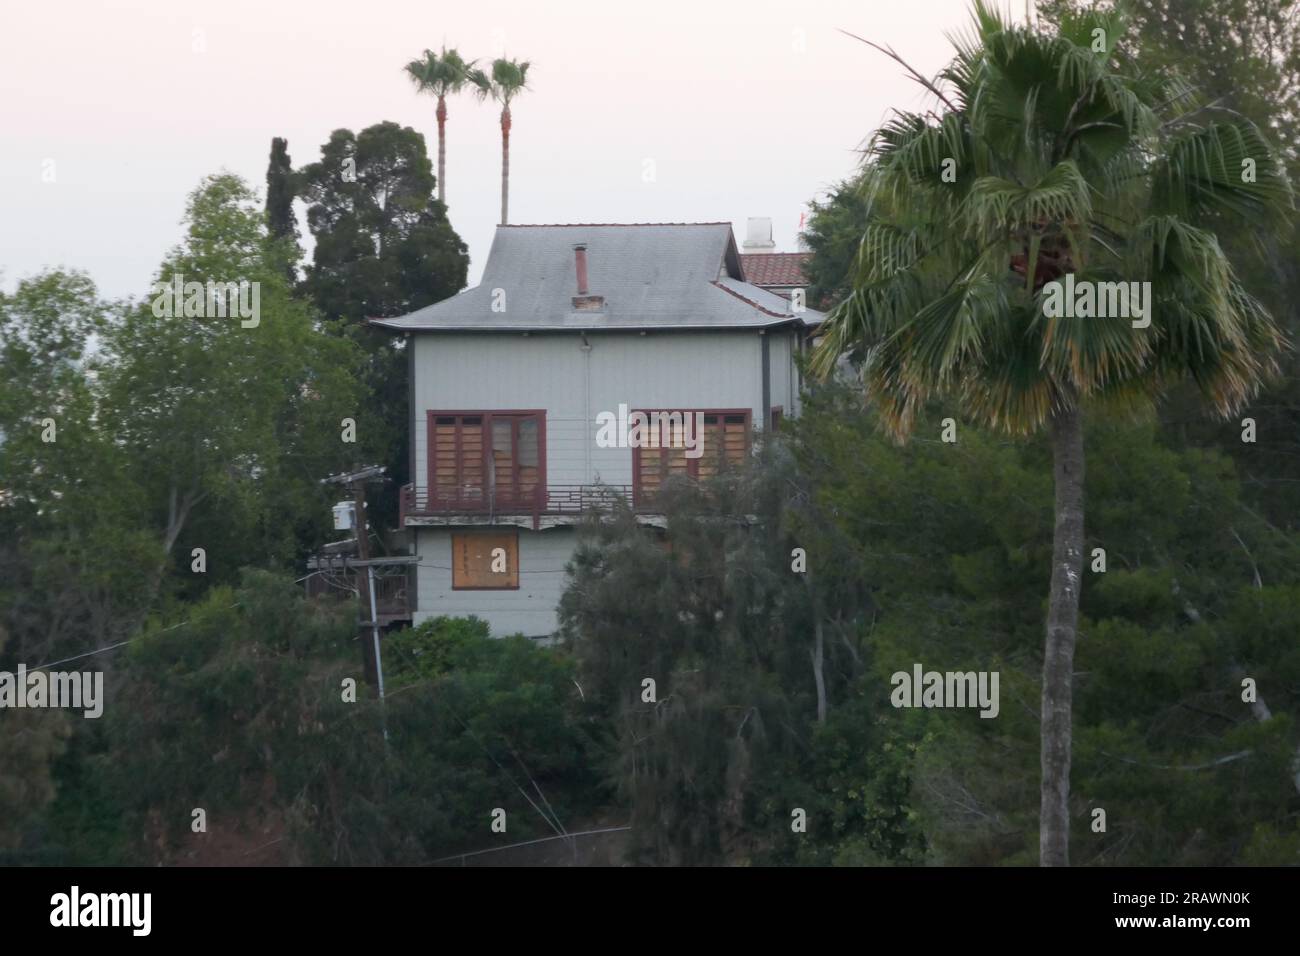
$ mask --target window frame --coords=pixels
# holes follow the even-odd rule
[[[482,510],[529,506],[530,511],[540,502],[544,502],[547,494],[546,409],[428,409],[426,413],[426,461],[425,492],[431,506],[448,506],[454,509],[471,503]],[[463,488],[458,482],[458,494],[453,500],[439,496],[436,478],[436,442],[435,433],[437,419],[442,417],[478,417],[482,418],[481,459],[483,482],[476,500],[470,501],[462,496]],[[537,483],[531,495],[514,498],[502,504],[498,496],[488,494],[493,485],[488,477],[494,473],[493,444],[493,424],[495,417],[517,421],[530,417],[537,421]],[[462,425],[458,422],[456,443],[459,452]],[[456,465],[459,474],[463,460],[457,454]],[[514,486],[518,485],[518,465],[516,461]],[[517,424],[512,429],[512,434],[517,436],[519,430]]]
[[[703,414],[707,416],[715,415],[721,418],[728,416],[742,416],[745,439],[745,451],[747,455],[752,452],[752,408],[637,408],[629,410],[629,415],[639,412],[648,416],[655,413]],[[632,455],[632,494],[634,507],[641,507],[649,504],[642,486],[641,447],[630,448]],[[687,476],[694,480],[699,481],[699,463],[704,459],[702,454],[699,458],[687,459]],[[664,469],[664,481],[667,477],[667,452],[671,446],[661,445],[659,449],[661,456],[661,465]]]

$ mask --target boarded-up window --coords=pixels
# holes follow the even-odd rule
[[[746,459],[749,446],[749,414],[743,411],[702,413],[703,434],[694,437],[704,442],[699,457],[688,457],[680,432],[661,419],[652,440],[634,450],[635,497],[638,503],[645,503],[653,499],[668,478],[676,475],[706,479],[717,475],[724,461],[728,467],[738,466]],[[695,428],[694,411],[680,412],[683,417],[692,417],[691,429]]]
[[[485,533],[479,532],[452,534],[452,589],[515,589],[519,588],[518,532]]]

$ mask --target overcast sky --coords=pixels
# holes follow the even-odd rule
[[[140,0],[128,2],[7,1],[0,35],[0,281],[10,290],[17,279],[54,264],[85,269],[106,296],[144,295],[165,252],[178,241],[185,198],[204,175],[224,169],[242,175],[262,192],[271,137],[286,136],[295,167],[316,159],[331,130],[391,120],[423,132],[436,155],[435,100],[415,94],[401,67],[425,47],[456,46],[467,57],[509,56],[531,61],[530,86],[513,107],[510,213],[511,223],[733,221],[740,242],[748,216],[772,217],[778,251],[792,251],[804,204],[853,170],[856,149],[893,106],[916,108],[925,97],[895,62],[838,32],[841,28],[889,45],[929,76],[949,59],[948,32],[969,27],[969,0],[511,0]],[[497,108],[464,95],[449,101],[447,194],[451,223],[470,246],[472,283],[478,280],[499,214],[500,137]]]

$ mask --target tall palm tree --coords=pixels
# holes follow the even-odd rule
[[[813,361],[817,374],[829,375],[846,351],[861,357],[864,383],[883,425],[901,440],[912,430],[917,413],[931,400],[950,400],[976,423],[1022,435],[1046,428],[1054,460],[1055,528],[1042,683],[1040,863],[1068,865],[1073,660],[1084,562],[1083,408],[1106,404],[1134,410],[1148,409],[1176,378],[1190,377],[1221,416],[1235,413],[1275,369],[1282,336],[1265,309],[1240,286],[1214,232],[1215,223],[1236,215],[1260,222],[1289,208],[1292,195],[1279,165],[1259,131],[1239,117],[1197,104],[1194,91],[1176,78],[1143,75],[1119,47],[1127,25],[1123,12],[1066,14],[1053,31],[1013,25],[977,0],[973,35],[955,37],[956,57],[934,83],[902,64],[937,98],[936,112],[894,114],[873,137],[861,176],[869,210],[850,294],[828,315]],[[1070,273],[1081,282],[1150,282],[1149,325],[1130,316],[1066,317],[1052,303]]]
[[[464,61],[456,49],[448,50],[444,47],[440,55],[426,49],[422,58],[411,61],[405,66],[405,71],[420,93],[429,93],[437,98],[436,114],[438,138],[438,156],[437,179],[439,200],[445,204],[445,151],[446,97],[458,92],[471,82],[470,75],[474,70],[475,61]]]
[[[527,88],[526,79],[530,63],[498,58],[493,61],[490,75],[481,70],[474,70],[471,74],[471,82],[477,87],[477,95],[482,99],[490,98],[502,105],[500,124],[502,132],[502,169],[501,224],[508,224],[509,138],[511,126],[511,103],[516,96]]]

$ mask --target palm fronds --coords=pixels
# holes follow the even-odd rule
[[[1141,408],[1179,376],[1191,377],[1224,415],[1241,405],[1273,369],[1282,339],[1270,315],[1239,286],[1213,229],[1229,215],[1261,224],[1290,206],[1292,194],[1281,165],[1258,130],[1240,117],[1205,107],[1183,80],[1145,75],[1121,52],[1126,23],[1123,12],[1067,14],[1052,33],[1006,23],[985,0],[977,0],[972,30],[953,38],[957,55],[933,82],[906,68],[938,101],[935,112],[895,112],[871,138],[861,179],[869,214],[858,249],[853,289],[829,312],[811,362],[814,373],[828,376],[844,353],[861,356],[865,389],[891,431],[903,438],[923,403],[940,396],[955,398],[977,421],[1015,433],[1033,431],[1059,403],[1082,398]],[[1047,316],[1043,288],[1067,275],[1109,292],[1108,301],[1125,303],[1130,289],[1144,297],[1149,326],[1118,314]],[[904,64],[893,50],[864,40]]]

